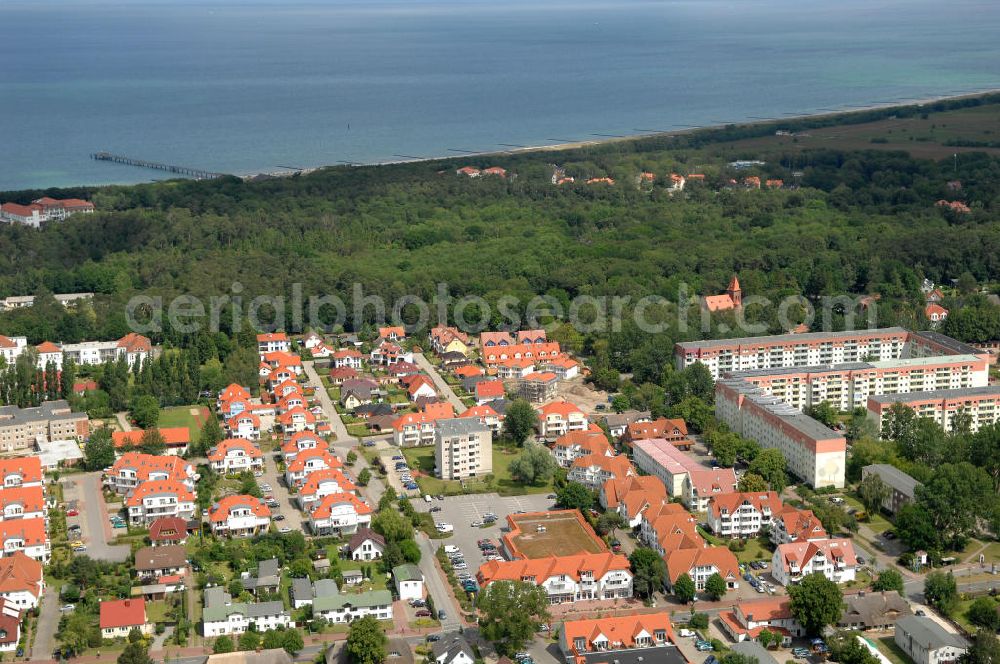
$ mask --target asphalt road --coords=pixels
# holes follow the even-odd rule
[[[437,371],[435,367],[430,363],[422,353],[413,353],[414,361],[432,380],[439,394],[444,395],[448,402],[455,408],[458,414],[466,410],[466,406],[457,396],[449,384],[447,384]]]
[[[39,615],[35,629],[34,645],[31,650],[32,659],[47,659],[51,657],[56,645],[55,637],[60,617],[59,607],[60,603],[57,590],[50,586],[47,586],[42,597]]]
[[[101,473],[97,471],[89,473],[72,475],[64,481],[64,499],[77,501],[80,517],[69,517],[70,523],[78,519],[81,525],[83,541],[87,548],[86,554],[91,558],[115,562],[124,562],[128,557],[130,548],[126,545],[112,545],[108,543],[111,531],[107,510],[101,489]]]
[[[435,608],[446,610],[446,618],[441,624],[441,629],[446,632],[458,629],[461,625],[458,617],[460,608],[454,601],[447,588],[446,581],[435,565],[437,547],[448,540],[431,540],[422,533],[417,532],[417,540],[421,550],[421,558],[419,566],[424,577],[427,592],[433,600]]]

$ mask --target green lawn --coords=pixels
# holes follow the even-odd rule
[[[889,659],[894,664],[913,664],[913,662],[905,652],[897,646],[892,635],[886,637],[882,637],[872,641],[879,651]]]
[[[433,477],[435,463],[433,446],[405,448],[402,452],[411,468],[422,473],[416,480],[423,493],[435,495],[453,495],[496,492],[502,495],[518,495],[544,493],[549,493],[553,490],[551,481],[543,485],[526,487],[513,481],[510,474],[509,465],[518,456],[519,452],[509,453],[498,447],[493,447],[493,483],[488,483],[481,478],[466,480],[464,491],[461,482],[454,480],[443,480]]]
[[[868,520],[861,522],[876,533],[880,534],[892,528],[893,524],[879,512],[867,514]],[[862,503],[854,494],[844,492],[843,497],[848,507],[852,507],[860,511],[866,511]]]
[[[751,538],[746,541],[745,550],[734,552],[739,562],[749,562],[759,560],[770,561],[772,557],[773,551],[768,548],[757,538]]]
[[[165,600],[154,601],[146,602],[146,609],[148,621],[155,624],[167,621],[169,608]]]
[[[191,434],[191,440],[197,440],[205,421],[211,415],[205,406],[178,406],[161,409],[158,423],[159,428],[181,427],[187,426]],[[191,413],[193,409],[197,414]]]

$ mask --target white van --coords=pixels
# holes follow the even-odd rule
[[[444,548],[445,553],[448,554],[459,553],[460,551],[459,547],[455,545],[445,545]]]
[[[428,494],[423,494],[423,498],[426,503],[431,503],[433,500],[432,496]]]

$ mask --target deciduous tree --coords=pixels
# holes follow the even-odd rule
[[[804,577],[800,583],[789,588],[791,600],[790,608],[793,615],[809,634],[820,635],[825,627],[836,623],[842,612],[842,594],[838,585],[825,577],[822,573],[816,572]]]

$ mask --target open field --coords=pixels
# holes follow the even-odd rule
[[[192,441],[198,440],[202,427],[209,416],[209,410],[203,406],[179,406],[161,409],[157,427],[164,428],[185,426],[189,428]]]
[[[912,664],[912,661],[906,653],[900,648],[896,644],[892,635],[871,640],[878,650],[890,660],[894,664]]]
[[[600,553],[608,550],[590,528],[583,523],[577,511],[557,511],[541,514],[515,515],[511,517],[518,529],[513,530],[507,537],[520,553],[529,558],[536,558],[583,553]],[[545,527],[545,532],[539,532],[538,527]]]
[[[946,145],[951,141],[1000,144],[1000,105],[986,105],[958,110],[929,113],[926,118],[920,116],[883,120],[853,125],[845,125],[809,130],[793,136],[770,136],[740,140],[716,146],[736,151],[755,150],[776,150],[801,151],[810,149],[827,148],[843,150],[903,150],[918,158],[943,159],[958,153],[978,151],[1000,156],[1000,147],[956,146]]]

